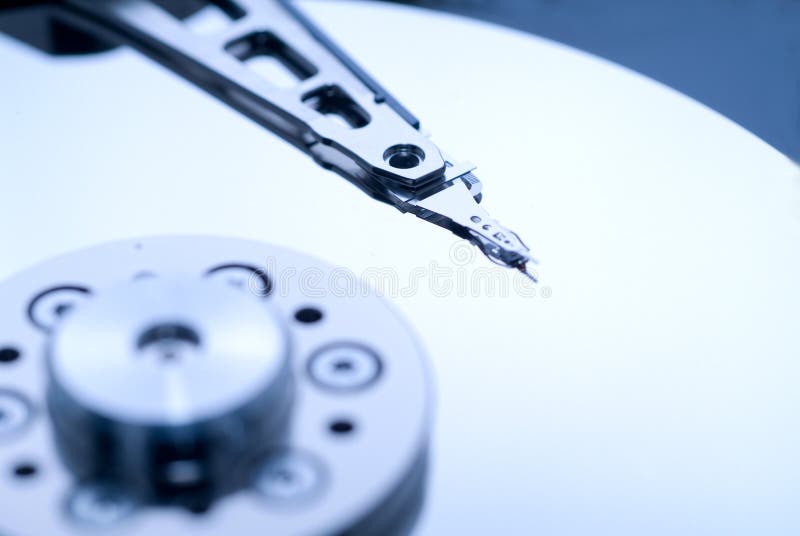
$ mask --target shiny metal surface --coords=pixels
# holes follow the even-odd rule
[[[540,282],[534,297],[515,285],[520,275],[498,269],[460,242],[363,200],[363,194],[322,172],[292,148],[276,142],[224,106],[128,51],[57,61],[0,37],[0,61],[13,73],[0,101],[0,183],[9,196],[0,213],[0,274],[6,277],[64,251],[121,238],[164,233],[210,233],[272,241],[334,260],[375,284],[409,318],[432,355],[437,385],[436,437],[432,445],[429,495],[417,534],[438,536],[443,534],[720,536],[762,534],[794,536],[798,533],[798,405],[797,275],[800,271],[800,169],[759,139],[686,97],[612,64],[542,39],[454,17],[377,3],[319,1],[301,4],[425,120],[449,148],[472,156],[493,179],[486,207],[515,229],[535,229]],[[14,450],[4,459],[0,477],[9,480],[9,464],[25,459],[26,450]],[[36,486],[28,481],[15,484],[23,495]],[[134,88],[137,107],[120,98]],[[475,119],[473,128],[463,128],[465,114]],[[1,374],[18,374],[20,360]],[[0,331],[0,345],[14,344]],[[466,72],[482,73],[463,84]]]
[[[122,283],[119,288],[109,288],[66,315],[53,335],[48,349],[51,380],[70,396],[110,418],[155,425],[186,425],[227,413],[272,389],[288,390],[278,384],[287,380],[289,341],[282,319],[244,290],[221,283],[210,284],[199,277],[173,280],[156,276],[145,280]]]
[[[3,505],[0,533],[19,535],[62,534],[259,534],[406,533],[416,518],[423,498],[432,407],[427,366],[414,335],[374,292],[354,285],[352,294],[343,294],[327,284],[338,269],[289,250],[236,239],[185,237],[162,237],[123,241],[73,253],[25,271],[0,285],[0,320],[4,340],[12,340],[20,355],[0,364],[0,501]],[[45,329],[27,311],[43,312],[44,303],[61,311]],[[69,307],[42,296],[75,297],[62,289],[85,289]],[[318,355],[328,355],[337,348],[336,358],[319,367]],[[306,274],[316,274],[324,284],[307,286]],[[364,351],[371,361],[359,361],[352,350]]]
[[[58,3],[39,5],[27,15],[26,9],[0,11],[0,30],[46,50],[72,47],[71,43],[61,44],[66,38],[54,30],[43,39],[48,27],[41,20],[52,21],[88,35],[88,39],[129,45],[205,90],[311,155],[322,168],[336,171],[372,197],[441,226],[470,241],[495,262],[527,273],[527,263],[532,260],[529,249],[510,231],[492,219],[492,228],[470,226],[462,217],[465,212],[486,214],[478,205],[482,197],[480,182],[472,172],[474,166],[446,159],[438,147],[419,128],[419,122],[299,9],[285,0],[243,0],[204,9],[185,20],[150,0],[117,0],[101,2],[90,0],[68,0]],[[217,32],[197,31],[208,11],[229,19]],[[472,195],[452,196],[454,189],[469,191]]]
[[[264,445],[285,443],[293,396],[288,328],[271,306],[244,289],[216,279],[208,280],[201,276],[176,278],[154,275],[113,286],[63,315],[48,342],[48,407],[61,456],[78,480],[103,481],[151,502],[184,504],[193,509],[209,509],[217,499],[248,485],[240,476],[242,460],[263,455]]]

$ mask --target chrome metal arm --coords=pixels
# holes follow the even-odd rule
[[[446,228],[476,244],[492,261],[524,271],[531,257],[528,249],[513,232],[503,227],[478,206],[482,187],[470,164],[451,161],[420,130],[415,118],[291,4],[284,0],[219,0],[212,2],[232,20],[223,31],[210,35],[200,34],[150,0],[64,0],[61,9],[70,22],[112,41],[127,44],[211,93],[312,156],[323,167],[336,171],[373,197]],[[255,65],[265,59],[289,74],[291,84],[282,85],[258,73]]]

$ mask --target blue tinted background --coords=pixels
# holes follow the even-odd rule
[[[447,10],[510,26],[560,41],[611,60],[649,76],[700,101],[744,126],[795,160],[800,160],[800,1],[792,0],[413,0],[404,3]]]

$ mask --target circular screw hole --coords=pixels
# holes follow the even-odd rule
[[[386,150],[384,154],[384,160],[392,167],[399,169],[410,169],[418,166],[425,160],[425,154],[419,147],[412,145],[395,145]]]
[[[32,408],[30,402],[22,395],[13,391],[4,389],[0,389],[0,439],[12,437],[25,428],[30,421],[32,416]]]
[[[137,341],[137,349],[141,352],[152,352],[163,361],[168,362],[176,360],[187,351],[195,350],[201,346],[202,342],[199,334],[192,327],[177,323],[166,323],[153,326],[145,330],[139,337]]]
[[[17,360],[21,357],[21,352],[17,349],[13,347],[4,347],[0,349],[0,363],[9,363],[13,362]]]
[[[194,329],[188,326],[181,324],[159,324],[144,331],[139,338],[137,342],[137,348],[141,350],[152,344],[165,343],[186,343],[198,347],[201,343],[200,337]]]
[[[355,430],[355,426],[353,422],[349,420],[344,419],[341,419],[330,422],[329,429],[332,433],[339,435],[346,435],[351,433]]]
[[[276,453],[269,457],[256,473],[256,478],[254,485],[264,498],[274,502],[286,503],[303,503],[317,495],[324,486],[324,470],[318,461],[308,455],[294,451],[289,451],[281,453]]]
[[[333,363],[333,368],[337,371],[344,372],[348,372],[354,369],[354,365],[351,361],[347,360],[341,360]]]
[[[367,387],[377,380],[382,370],[382,362],[375,352],[361,344],[350,342],[338,342],[326,346],[316,351],[311,357],[308,364],[308,371],[312,380],[321,387],[341,392],[356,391]]]
[[[312,307],[305,307],[297,310],[294,316],[297,321],[308,324],[313,323],[320,321],[323,317],[322,311],[316,308]]]
[[[125,495],[114,489],[101,486],[80,487],[73,491],[67,502],[67,508],[72,520],[82,524],[97,527],[107,527],[119,522],[134,512],[136,507],[135,503]]]
[[[46,290],[34,297],[28,307],[28,315],[33,324],[45,332],[49,331],[76,306],[90,297],[91,293],[88,288],[77,286],[61,286]]]
[[[19,478],[28,478],[33,476],[39,471],[34,463],[25,462],[16,465],[13,470],[14,475]]]
[[[74,304],[68,303],[57,303],[53,308],[53,313],[58,317],[62,317],[68,313],[72,308]]]
[[[225,264],[212,268],[206,272],[206,276],[219,279],[236,288],[248,291],[259,297],[267,297],[272,291],[273,285],[271,280],[264,270],[256,266],[241,264]]]

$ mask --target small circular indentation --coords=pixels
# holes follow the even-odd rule
[[[473,223],[479,223],[483,220],[478,216],[473,216],[470,218]]]
[[[18,349],[14,347],[9,346],[0,348],[0,363],[10,363],[16,361],[21,357],[21,353]]]
[[[142,352],[149,352],[153,351],[167,361],[177,359],[188,349],[197,349],[201,344],[200,335],[190,326],[179,323],[163,323],[151,327],[143,331],[137,340],[137,349]]]
[[[485,225],[484,225],[481,227],[485,230],[489,230],[491,229],[491,225],[487,224]]]
[[[75,306],[89,298],[91,294],[89,288],[78,286],[59,286],[45,290],[34,297],[28,308],[28,315],[33,324],[42,330],[48,332],[64,317],[73,310]]]
[[[263,497],[277,503],[288,504],[307,501],[317,495],[323,487],[324,479],[322,467],[318,461],[308,455],[292,451],[285,451],[269,456],[257,473],[254,487]]]
[[[15,465],[13,469],[13,473],[15,477],[23,479],[32,477],[36,475],[38,471],[37,467],[34,463],[28,462],[22,462]]]
[[[22,395],[13,391],[2,389],[0,392],[0,439],[10,437],[18,433],[26,427],[30,421],[33,413],[31,403]]]
[[[338,419],[333,421],[329,425],[329,429],[331,433],[338,435],[347,435],[353,433],[355,430],[355,424],[351,420],[347,419]]]
[[[405,144],[400,144],[391,147],[384,152],[384,160],[392,167],[399,169],[409,169],[417,167],[425,160],[425,154],[423,150],[415,145]]]
[[[73,521],[97,527],[108,527],[121,521],[134,512],[136,508],[135,502],[121,492],[111,487],[96,485],[77,488],[67,500],[67,510]]]
[[[236,288],[248,291],[259,297],[267,297],[272,291],[273,286],[270,278],[263,269],[252,265],[231,263],[218,266],[211,269],[206,272],[206,276],[226,282]]]
[[[158,344],[166,342],[173,343],[186,343],[194,346],[198,346],[202,343],[200,337],[195,329],[187,325],[179,323],[162,323],[151,327],[145,330],[140,336],[137,341],[137,348],[141,350],[153,344]]]
[[[296,311],[294,316],[297,321],[307,324],[319,322],[323,318],[323,314],[321,310],[317,308],[313,307],[305,307]]]
[[[308,369],[311,379],[321,387],[337,391],[352,391],[362,389],[367,387],[377,380],[382,370],[382,364],[377,354],[363,345],[346,342],[332,344],[317,351],[309,360]]]

